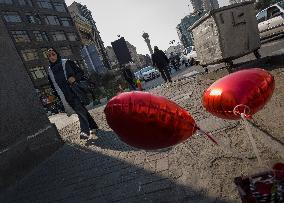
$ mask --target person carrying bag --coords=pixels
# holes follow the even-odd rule
[[[85,107],[84,105],[88,104],[89,102],[86,92],[88,89],[88,83],[84,77],[84,73],[73,61],[65,59],[61,59],[60,55],[54,48],[50,48],[47,54],[50,65],[48,69],[48,75],[51,86],[54,91],[58,96],[62,102],[67,115],[71,115],[73,110],[78,116],[81,130],[80,135],[80,139],[88,139],[90,134],[95,134],[98,127],[96,123]]]

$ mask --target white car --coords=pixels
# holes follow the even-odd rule
[[[271,37],[284,33],[284,1],[281,1],[259,12],[256,16],[258,23],[258,28],[260,33],[260,37],[261,39],[265,39]]]
[[[160,72],[153,67],[151,66],[147,66],[149,67],[146,67],[142,69],[138,72],[140,72],[140,74],[137,73],[137,75],[140,75],[140,79],[142,79],[146,81],[154,79],[160,76]]]
[[[190,62],[197,62],[197,53],[194,46],[190,46],[188,47],[184,50],[183,57],[185,59],[189,61]],[[193,65],[192,63],[191,65]]]

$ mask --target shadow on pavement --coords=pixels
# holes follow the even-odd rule
[[[249,67],[254,67],[252,68],[259,67],[270,71],[276,69],[277,69],[284,66],[284,54],[280,54],[280,55],[267,56],[260,59],[257,59],[240,63],[236,64],[235,65],[235,71],[243,69],[247,69]]]
[[[134,148],[130,146],[129,146],[121,141],[120,140],[118,136],[112,131],[106,131],[99,129],[96,134],[96,136],[88,140],[87,141],[85,145],[86,146],[96,146],[101,148],[102,149],[107,149],[124,152],[127,151],[136,151],[138,150]]]
[[[198,189],[193,183],[192,186],[187,186],[176,183],[175,178],[168,178],[169,170],[159,171],[153,172],[145,169],[146,162],[138,159],[137,153],[132,153],[132,157],[126,157],[119,159],[103,154],[75,145],[65,144],[62,148],[55,153],[51,158],[36,168],[30,175],[25,177],[23,180],[0,196],[0,202],[62,202],[159,202],[204,202],[208,203],[213,202],[223,203],[227,202],[215,197],[208,196],[205,189]],[[189,172],[188,176],[192,176]]]

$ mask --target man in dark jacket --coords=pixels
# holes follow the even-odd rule
[[[153,66],[157,67],[161,74],[165,82],[172,82],[168,68],[169,62],[169,60],[163,51],[159,50],[157,46],[155,46],[154,49],[154,53],[152,54],[152,58]]]

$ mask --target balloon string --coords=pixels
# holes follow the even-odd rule
[[[197,131],[198,130],[203,134],[207,136],[214,144],[219,145],[219,144],[216,140],[216,138],[213,138],[213,135],[209,133],[202,130],[201,128],[197,127]]]
[[[246,131],[247,131],[249,138],[250,141],[255,155],[256,155],[258,162],[259,165],[262,166],[263,166],[263,162],[260,156],[259,150],[257,148],[255,140],[252,135],[251,129],[249,125],[249,122],[248,122],[246,117],[244,113],[241,113],[241,117],[245,126]]]

